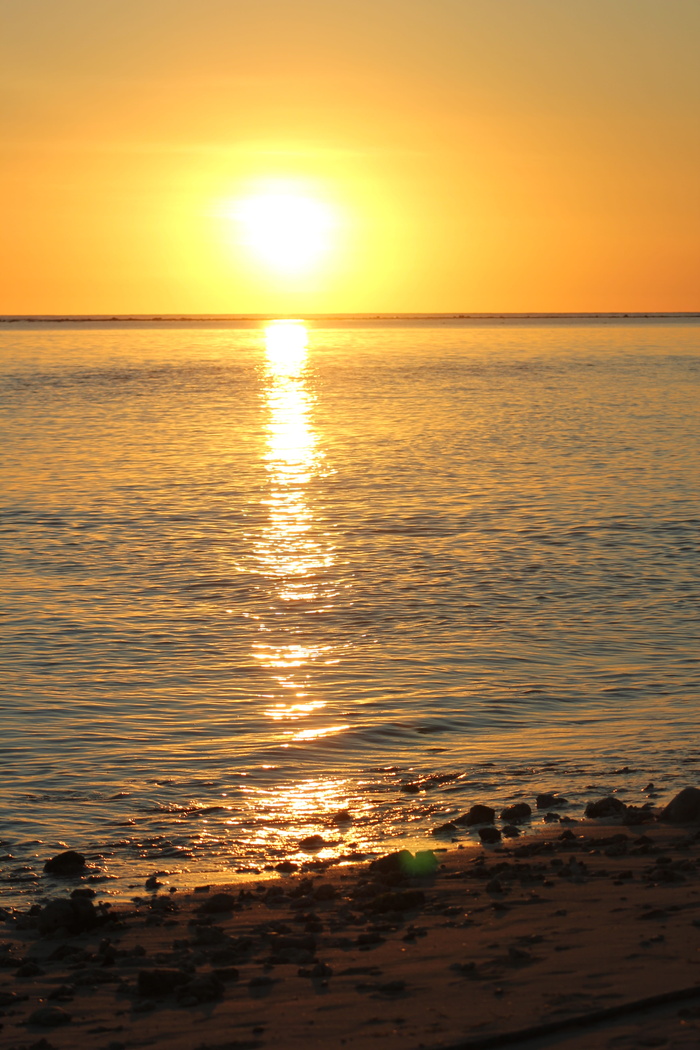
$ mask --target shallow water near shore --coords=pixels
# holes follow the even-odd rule
[[[241,328],[15,326],[0,333],[6,460],[3,479],[5,634],[0,847],[4,899],[48,893],[42,860],[66,845],[83,851],[111,877],[104,892],[127,893],[130,880],[157,870],[227,878],[303,857],[355,856],[400,845],[436,845],[430,830],[479,801],[498,806],[548,790],[563,791],[575,816],[586,798],[615,791],[628,802],[643,802],[649,780],[663,799],[697,778],[698,468],[699,326],[695,324],[430,324],[334,327],[287,322]],[[310,855],[299,847],[304,837],[319,834],[327,845]]]

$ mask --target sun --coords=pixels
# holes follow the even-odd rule
[[[285,187],[275,187],[239,200],[234,206],[233,215],[239,227],[239,237],[251,253],[267,267],[282,274],[301,274],[318,267],[331,247],[333,229],[336,224],[335,214],[329,205],[310,195]]]

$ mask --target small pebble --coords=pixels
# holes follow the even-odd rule
[[[36,1010],[29,1016],[28,1021],[29,1025],[34,1025],[42,1027],[56,1027],[70,1023],[71,1017],[67,1012],[58,1007],[53,1007],[45,1006]]]

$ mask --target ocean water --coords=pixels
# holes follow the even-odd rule
[[[151,324],[2,325],[0,335],[4,460],[2,481],[3,631],[1,734],[0,892],[7,901],[52,892],[42,861],[65,846],[85,851],[104,877],[101,894],[128,894],[152,871],[168,872],[174,884],[256,875],[285,859],[350,858],[398,846],[446,846],[431,830],[479,801],[498,807],[548,789],[565,793],[576,816],[585,799],[612,792],[639,803],[650,780],[661,799],[698,778],[698,590],[700,327],[697,323],[441,322],[330,325],[284,321],[248,326]],[[311,855],[299,842],[317,833],[326,844]]]

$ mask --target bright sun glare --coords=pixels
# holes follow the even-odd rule
[[[325,203],[304,194],[282,188],[263,192],[239,201],[235,207],[234,216],[240,225],[243,241],[258,259],[270,268],[285,274],[298,274],[312,269],[319,263],[330,247],[331,232],[335,223],[332,211]]]

